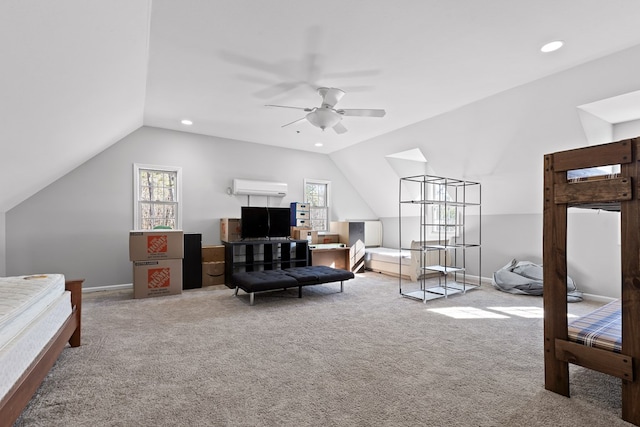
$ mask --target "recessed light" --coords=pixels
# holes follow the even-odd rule
[[[192,121],[187,119],[183,119],[182,121],[181,119],[181,123],[184,125],[185,125],[189,126],[193,124],[193,122]]]
[[[314,144],[316,147],[322,147],[323,145],[323,143],[318,142]]]
[[[552,52],[557,50],[561,48],[563,46],[564,42],[560,40],[556,40],[548,43],[541,47],[541,52],[546,53]]]

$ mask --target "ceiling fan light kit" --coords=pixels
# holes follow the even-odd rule
[[[302,118],[286,124],[281,127],[285,127],[305,119],[310,123],[324,131],[326,128],[332,128],[336,133],[340,134],[348,131],[341,121],[343,116],[382,117],[387,113],[382,109],[342,109],[336,110],[335,106],[346,93],[340,89],[322,87],[317,90],[322,99],[321,107],[296,107],[270,104],[266,106],[273,107],[299,109],[308,112],[306,116]]]
[[[334,110],[329,108],[322,107],[311,112],[306,115],[307,120],[313,125],[323,130],[323,131],[327,128],[332,128],[343,118],[340,114]]]

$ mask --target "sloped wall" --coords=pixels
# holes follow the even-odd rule
[[[398,215],[398,176],[384,158],[390,154],[416,148],[421,150],[436,175],[482,182],[483,244],[483,275],[488,276],[511,259],[502,259],[498,254],[521,253],[521,248],[531,248],[528,255],[533,261],[542,259],[541,229],[543,173],[543,156],[547,153],[589,145],[577,107],[584,104],[638,90],[637,71],[640,67],[640,46],[638,46],[507,91],[452,111],[331,154],[333,159],[379,218],[391,224]],[[597,251],[608,260],[605,264],[619,268],[614,254],[620,249],[607,243],[601,246],[596,239],[587,246],[577,247],[578,255],[568,266],[576,271],[589,271],[587,251]],[[584,286],[591,292],[615,297],[620,283],[611,284],[611,269],[597,268],[591,275],[585,274]],[[589,236],[596,225],[589,222],[597,218],[585,217],[576,235]],[[398,245],[393,226],[385,227],[384,244],[393,247]],[[507,233],[500,229],[503,223],[526,233]],[[619,138],[634,136],[620,132],[613,134]]]
[[[303,178],[326,179],[332,181],[332,219],[350,217],[378,219],[327,155],[304,152],[244,142],[152,128],[144,126],[8,212],[6,216],[7,274],[12,275],[52,272],[59,272],[71,277],[84,277],[86,287],[132,283],[132,268],[128,258],[128,234],[133,222],[133,163],[180,166],[183,174],[183,228],[186,232],[203,233],[203,244],[219,244],[219,217],[239,217],[241,205],[247,205],[247,196],[229,196],[226,191],[234,178],[262,179],[288,183],[289,193],[286,198],[269,198],[270,206],[287,206],[290,202],[303,200]],[[251,205],[266,205],[267,199],[258,201],[252,198]]]

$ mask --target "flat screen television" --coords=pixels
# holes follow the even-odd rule
[[[248,239],[283,238],[290,236],[290,208],[260,207],[253,207],[243,206],[241,209],[241,239]]]

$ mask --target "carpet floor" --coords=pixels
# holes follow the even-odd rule
[[[519,426],[627,426],[620,418],[620,381],[580,367],[571,367],[571,399],[544,390],[542,298],[507,294],[486,285],[463,294],[424,303],[399,296],[397,279],[368,271],[345,283],[345,292],[339,293],[339,283],[304,287],[302,299],[297,299],[297,289],[256,295],[255,305],[250,307],[248,295],[233,296],[233,291],[223,286],[184,291],[181,295],[133,300],[131,290],[85,293],[83,309],[83,342],[80,348],[66,348],[15,426]],[[583,302],[568,305],[573,316],[592,311],[598,304]]]

